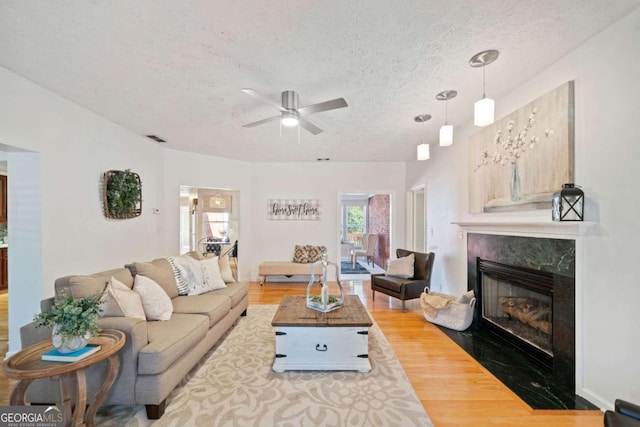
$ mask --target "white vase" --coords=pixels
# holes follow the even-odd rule
[[[69,338],[65,338],[61,335],[57,333],[61,326],[57,324],[53,326],[52,334],[52,338],[53,346],[61,353],[70,353],[81,349],[85,347],[88,343],[90,337],[89,333],[84,336],[78,336]]]

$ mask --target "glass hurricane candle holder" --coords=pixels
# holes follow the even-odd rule
[[[343,306],[344,302],[344,294],[342,286],[339,279],[339,268],[336,263],[328,262],[326,254],[324,254],[321,261],[314,262],[311,266],[311,278],[307,287],[306,296],[306,303],[307,307],[321,312],[326,313],[339,308]],[[327,279],[328,275],[328,269],[330,266],[334,268],[336,282],[339,293],[336,295],[329,294],[329,284]],[[321,288],[318,294],[313,294],[316,278],[315,272],[317,264],[322,266],[322,273],[320,284]]]

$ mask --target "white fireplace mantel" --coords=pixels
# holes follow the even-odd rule
[[[585,235],[589,229],[596,225],[596,222],[573,221],[569,222],[510,220],[462,220],[451,223],[457,225],[467,232],[486,234],[525,236],[571,239],[576,239]]]

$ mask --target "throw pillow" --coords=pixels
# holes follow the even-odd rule
[[[190,286],[188,295],[200,295],[200,294],[218,289],[226,288],[226,285],[221,275],[218,257],[212,257],[207,259],[199,260],[203,271],[204,282],[201,286],[191,287]]]
[[[145,312],[139,295],[124,284],[113,277],[112,277],[107,287],[106,305],[110,311],[106,313],[103,312],[103,316],[114,313],[120,313],[127,317],[137,318],[142,320],[146,320]],[[108,300],[112,298],[112,302]]]
[[[295,263],[308,263],[309,261],[309,256],[307,246],[300,245],[296,245],[295,247],[293,260],[291,260]]]
[[[171,300],[167,294],[160,285],[150,278],[136,274],[134,281],[134,285],[133,289],[141,298],[142,304],[147,320],[156,320],[165,321],[170,319],[172,314],[173,308]]]
[[[218,261],[220,273],[222,278],[225,283],[232,283],[236,282],[231,269],[230,265],[229,256],[219,257]]]
[[[102,310],[99,317],[124,317],[125,315],[115,298],[114,292],[108,283],[104,291],[101,298],[102,306]]]
[[[386,274],[388,276],[403,278],[409,278],[413,277],[414,273],[414,262],[415,256],[413,253],[408,256],[393,260],[389,260],[389,265]]]
[[[200,265],[199,261],[187,255],[176,257],[174,257],[172,261],[172,266],[175,266],[178,275],[176,278],[180,295],[188,295],[190,288],[202,286],[204,282],[204,278],[201,265]]]
[[[188,295],[188,284],[183,278],[175,260],[175,257],[166,257],[166,260],[170,263],[175,281],[178,289],[178,295]]]
[[[307,245],[305,247],[307,251],[308,262],[311,263],[322,260],[322,256],[326,251],[326,247],[324,246],[319,246]]]

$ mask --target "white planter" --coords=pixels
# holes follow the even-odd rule
[[[85,347],[88,343],[90,336],[88,333],[83,337],[78,337],[66,338],[66,339],[57,333],[61,326],[57,324],[53,326],[52,334],[52,338],[53,346],[61,353],[70,353],[81,349]]]

